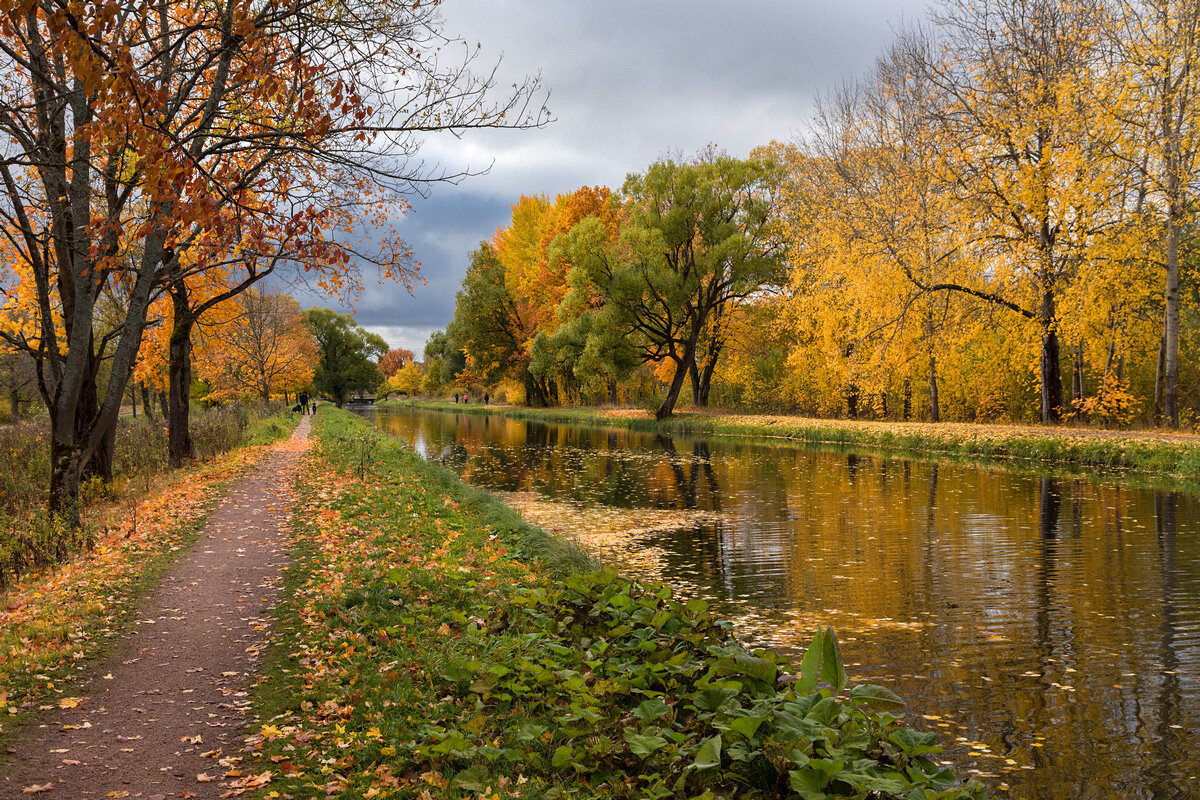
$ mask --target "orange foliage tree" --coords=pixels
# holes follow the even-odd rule
[[[7,340],[39,359],[39,388],[51,414],[51,509],[76,523],[79,479],[113,429],[154,299],[166,291],[173,297],[173,327],[193,325],[199,311],[189,287],[217,271],[223,291],[237,293],[284,264],[305,270],[325,289],[353,293],[363,264],[374,264],[387,278],[412,279],[414,264],[390,224],[405,208],[403,194],[450,175],[425,171],[412,157],[426,131],[541,125],[547,113],[535,100],[537,81],[528,81],[494,99],[494,70],[474,73],[468,48],[458,62],[451,60],[436,3],[384,4],[353,0],[278,2],[167,0],[155,5],[65,4],[50,0],[0,0],[0,127],[13,144],[0,164],[1,218],[7,239],[32,278],[24,293],[36,322],[31,334],[4,332]],[[116,324],[98,332],[95,323],[101,298],[117,284],[126,303]],[[179,363],[190,359],[190,343],[174,336]],[[171,416],[187,406],[182,384]]]

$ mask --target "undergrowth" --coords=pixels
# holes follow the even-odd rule
[[[256,691],[257,730],[248,740],[247,768],[264,796],[536,798],[834,797],[960,800],[985,796],[980,785],[962,784],[928,757],[940,751],[932,735],[905,727],[902,700],[881,686],[849,686],[833,631],[821,631],[795,672],[772,651],[747,652],[702,600],[673,600],[667,587],[630,581],[611,570],[598,570],[573,546],[530,527],[490,496],[406,451],[398,441],[374,432],[346,413],[332,411],[316,421],[318,442],[301,474],[296,543],[268,673]],[[361,472],[359,437],[376,437],[370,469]]]

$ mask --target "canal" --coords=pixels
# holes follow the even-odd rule
[[[1116,477],[1066,478],[1026,471],[753,439],[665,437],[625,430],[433,411],[392,409],[371,412],[379,428],[407,440],[416,451],[453,469],[470,483],[501,493],[535,523],[580,542],[630,575],[667,582],[686,595],[715,600],[746,643],[797,655],[818,623],[835,626],[852,681],[887,684],[908,701],[911,724],[941,733],[945,762],[1012,798],[1200,798],[1200,500],[1189,493],[1144,487]]]

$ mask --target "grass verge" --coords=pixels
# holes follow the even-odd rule
[[[1182,478],[1189,481],[1200,480],[1200,436],[1157,432],[1114,431],[1084,428],[1023,426],[995,424],[824,420],[799,417],[710,413],[681,413],[660,422],[641,410],[580,408],[540,409],[510,406],[459,405],[447,402],[396,402],[391,404],[471,414],[498,414],[515,418],[567,423],[603,425],[657,433],[775,438],[825,445],[873,448],[919,455],[961,457],[984,460],[1014,461],[1090,469],[1121,470]]]
[[[297,422],[289,415],[264,418],[251,424],[249,445],[217,456],[211,460],[160,478],[136,496],[130,488],[120,499],[94,503],[89,510],[89,523],[96,538],[94,547],[59,566],[28,572],[0,595],[0,745],[5,742],[25,723],[53,705],[72,702],[69,691],[124,630],[138,608],[137,601],[157,585],[160,576],[188,549],[229,485],[260,461],[268,444],[288,436]]]
[[[833,632],[820,632],[794,676],[773,652],[746,652],[702,600],[675,601],[664,586],[638,584],[594,565],[577,549],[527,525],[495,499],[426,462],[348,413],[330,409],[315,420],[316,444],[300,474],[293,561],[277,613],[277,637],[253,699],[258,721],[241,764],[230,774],[232,791],[255,788],[265,797],[421,798],[721,797],[983,798],[979,785],[963,785],[927,757],[939,751],[932,735],[905,728],[902,702],[883,686],[849,686]]]

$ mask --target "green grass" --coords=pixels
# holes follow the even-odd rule
[[[252,702],[257,719],[241,771],[266,796],[373,798],[763,797],[978,798],[979,786],[952,788],[953,776],[929,760],[933,736],[905,729],[898,699],[880,687],[848,688],[834,637],[821,637],[791,684],[776,681],[786,665],[771,652],[746,653],[703,601],[677,602],[663,586],[638,584],[592,564],[578,549],[522,522],[510,509],[345,412],[330,409],[314,421],[315,448],[298,477],[297,537],[277,614],[276,638]]]
[[[960,458],[988,462],[1025,462],[1043,469],[1046,465],[1091,470],[1117,470],[1182,479],[1185,483],[1200,480],[1200,441],[1161,438],[1150,433],[1096,432],[1089,429],[1047,428],[998,425],[862,422],[781,417],[683,413],[662,421],[639,417],[609,416],[602,410],[586,408],[537,409],[511,406],[458,405],[445,402],[400,403],[392,405],[469,414],[497,414],[519,419],[608,426],[655,433],[785,439],[809,444],[876,449],[925,456]]]

